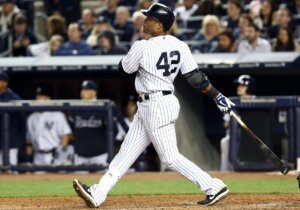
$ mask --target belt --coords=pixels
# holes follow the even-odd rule
[[[54,148],[50,150],[37,150],[36,153],[46,154],[50,154],[50,153],[54,154],[55,150],[55,148]]]
[[[163,97],[164,96],[167,95],[172,94],[172,91],[160,91],[155,93],[149,94],[144,94],[139,96],[138,99],[139,102],[144,102],[142,101],[149,100],[151,98],[151,94],[152,95],[156,94],[154,95],[161,93]]]

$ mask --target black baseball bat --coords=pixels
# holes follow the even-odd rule
[[[252,130],[250,130],[246,124],[237,116],[235,112],[231,111],[231,114],[245,131],[255,140],[259,147],[267,158],[275,165],[282,174],[287,174],[289,171],[288,167],[284,165],[284,164],[274,152],[272,152],[270,148],[265,144],[264,145],[263,141],[254,134]]]

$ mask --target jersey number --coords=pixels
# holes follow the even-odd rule
[[[171,51],[169,56],[171,61],[169,65],[168,56],[167,52],[162,52],[162,53],[159,58],[156,64],[157,69],[160,70],[164,70],[163,75],[164,76],[170,76],[171,73],[175,73],[177,69],[177,67],[174,67],[174,68],[170,70],[170,66],[173,64],[178,64],[180,61],[180,55],[179,51]]]

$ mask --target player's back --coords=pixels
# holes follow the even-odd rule
[[[122,66],[125,72],[130,73],[137,72],[135,83],[136,89],[139,94],[146,93],[150,93],[167,90],[168,91],[174,91],[173,81],[180,69],[183,74],[192,71],[198,67],[194,60],[189,48],[186,44],[175,37],[170,35],[164,35],[151,38],[147,40],[136,41],[131,48],[129,52],[122,60]]]
[[[173,36],[168,35],[164,36],[160,36],[152,38],[147,41],[143,41],[145,46],[142,57],[139,72],[140,74],[138,75],[142,81],[140,81],[143,84],[139,84],[139,81],[135,81],[137,86],[138,91],[145,92],[153,92],[165,90],[174,90],[173,83],[175,78],[182,66],[183,61],[185,56],[185,51],[189,50],[186,44],[181,41]]]

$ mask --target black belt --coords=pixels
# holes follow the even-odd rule
[[[55,150],[56,149],[52,149],[50,150],[37,150],[36,153],[46,154],[50,154],[50,153],[54,154]]]
[[[143,102],[145,100],[149,100],[150,98],[150,94],[144,94],[144,100],[142,96],[139,96],[138,99],[139,102]],[[172,91],[161,91],[163,96],[167,95],[172,94]]]

